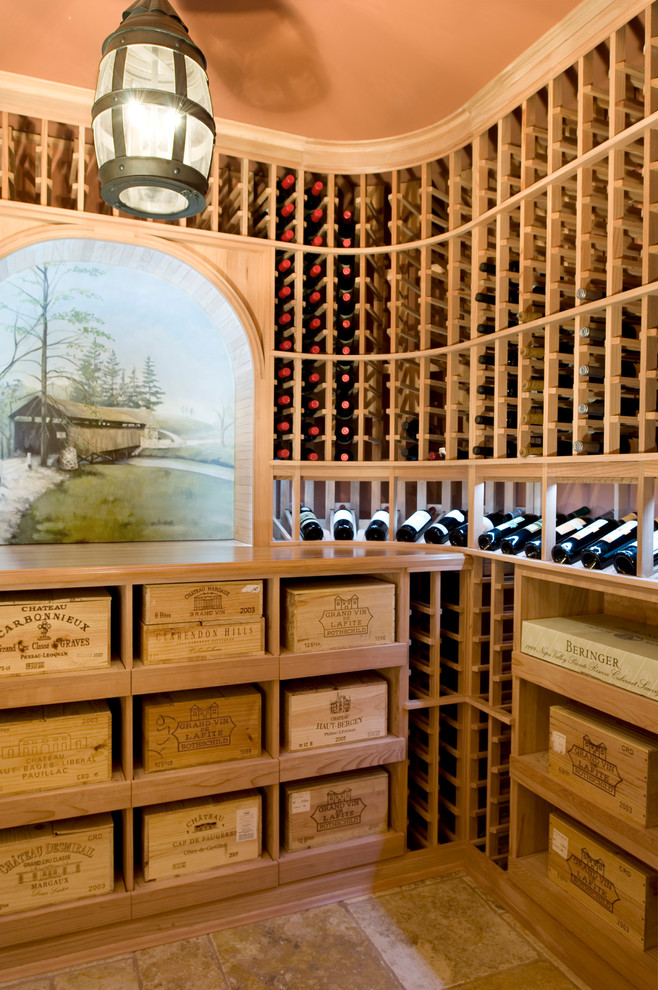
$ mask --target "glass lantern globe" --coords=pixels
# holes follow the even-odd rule
[[[124,12],[121,26],[104,41],[92,114],[92,123],[102,198],[110,205],[133,216],[154,218],[175,219],[196,214],[204,210],[215,137],[215,130],[204,56],[190,39],[186,28],[167,0],[138,0]]]

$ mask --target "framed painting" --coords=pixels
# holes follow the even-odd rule
[[[140,542],[178,540],[232,540],[234,527],[235,387],[231,357],[218,325],[238,318],[218,291],[211,314],[176,284],[153,273],[112,263],[52,259],[44,248],[44,256],[0,280],[0,544]]]

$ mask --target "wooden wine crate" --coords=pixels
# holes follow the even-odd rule
[[[287,682],[283,694],[284,726],[284,744],[289,751],[318,747],[330,746],[387,736],[388,684],[384,678],[372,671],[327,677],[303,679]]]
[[[236,793],[169,803],[145,808],[142,813],[142,831],[145,881],[212,870],[227,864],[259,859],[261,853],[262,831],[261,794],[253,789]]]
[[[578,616],[561,616],[522,621],[521,650],[530,655],[573,671],[602,680],[625,690],[658,700],[658,627],[639,623],[605,614],[590,614]]]
[[[84,817],[11,828],[0,831],[0,915],[36,909],[53,904],[112,892],[114,888],[114,868],[113,864],[114,832],[112,816],[107,812]]]
[[[590,912],[592,926],[599,921],[613,928],[643,951],[658,944],[658,874],[575,821],[557,813],[551,813],[549,819],[548,876]]]
[[[144,585],[142,619],[147,624],[194,621],[203,621],[250,616],[261,617],[263,609],[263,581],[226,581],[224,582],[165,584]]]
[[[259,655],[264,654],[265,632],[265,620],[261,617],[250,619],[232,619],[221,623],[189,622],[170,625],[155,625],[141,624],[141,658],[144,665],[184,662],[190,662]]]
[[[106,701],[95,700],[8,710],[0,713],[0,793],[17,793],[107,781],[111,779],[111,757],[112,746],[110,709]]]
[[[143,767],[146,772],[158,771],[261,756],[261,694],[252,684],[167,693],[144,697],[142,704],[142,742]]]
[[[395,585],[369,576],[351,579],[308,580],[286,584],[284,590],[285,620],[283,624],[286,649],[300,653],[334,650],[391,643],[395,641]]]
[[[109,666],[111,661],[110,644],[110,594],[106,589],[80,590],[57,590],[51,591],[8,592],[0,594],[0,676],[29,675],[60,671],[95,669]]]
[[[567,783],[570,789],[579,792],[598,805],[629,818],[643,826],[650,827],[658,824],[658,736],[636,730],[617,720],[574,707],[553,705],[550,709],[549,759],[549,772]]]
[[[284,846],[288,852],[342,842],[347,840],[386,832],[388,828],[388,808],[389,778],[385,768],[376,768],[371,770],[300,781],[284,785]]]

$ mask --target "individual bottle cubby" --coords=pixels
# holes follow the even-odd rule
[[[267,238],[271,237],[271,222],[273,201],[272,196],[272,167],[260,162],[250,161],[248,171],[248,206],[247,215],[249,236]]]
[[[360,291],[360,306],[362,333],[362,345],[363,353],[382,353],[390,350],[391,305],[390,256],[381,254],[360,256],[362,276]]]
[[[575,160],[579,153],[578,140],[578,65],[573,65],[549,82],[548,90],[549,96],[548,113],[549,171],[553,171]]]
[[[422,190],[420,173],[413,169],[405,169],[392,172],[391,192],[389,193],[390,205],[390,244],[400,244],[420,240],[422,233]]]
[[[421,251],[397,252],[393,257],[394,268],[392,273],[391,300],[391,320],[392,338],[391,343],[393,351],[416,351],[420,349],[421,341],[421,328],[423,295],[423,285],[421,275]]]
[[[429,227],[427,231],[427,237],[443,234],[448,230],[449,222],[450,196],[450,168],[449,159],[442,158],[429,162],[428,167]]]
[[[479,815],[477,821],[478,845],[492,862],[505,869],[508,863],[510,823],[510,757],[512,730],[508,721],[478,712],[479,721],[478,740],[481,747],[477,754],[477,786]],[[481,808],[484,803],[484,814]]]
[[[498,560],[479,559],[474,561],[473,588],[473,646],[470,670],[470,694],[486,704],[507,711],[511,709],[512,695],[511,655],[513,644],[514,586],[512,565]]]
[[[362,177],[360,196],[360,225],[363,247],[379,247],[391,243],[391,227],[390,198],[392,182],[392,173],[372,173]]]
[[[496,206],[498,186],[497,156],[498,148],[498,129],[495,125],[475,139],[473,146],[473,185],[472,200],[474,215],[478,217]]]
[[[470,709],[467,704],[442,704],[439,709],[439,788],[438,801],[439,815],[438,830],[440,843],[458,841],[466,839],[466,817],[464,771],[467,749],[468,722]]]
[[[439,756],[438,747],[439,725],[439,708],[434,706],[410,711],[409,716],[409,736],[408,741],[410,760],[408,775],[408,809],[407,842],[410,849],[423,849],[438,846],[439,824]]]
[[[498,201],[500,204],[521,191],[523,163],[522,150],[523,120],[523,109],[519,107],[503,117],[499,129],[499,136],[497,156],[498,178]]]
[[[583,69],[580,81],[580,96],[582,109],[580,121],[580,130],[582,145],[581,152],[586,152],[607,140],[610,135],[610,53],[608,44],[602,43],[583,57]]]
[[[332,226],[334,219],[330,214],[333,210],[333,201],[330,199],[326,174],[304,172],[303,211],[303,224],[302,235],[303,243],[317,249],[329,243],[330,230],[333,234]]]
[[[425,349],[444,347],[448,341],[448,295],[447,286],[448,258],[448,247],[444,244],[435,244],[424,249],[426,258],[427,286],[425,302]]]
[[[549,214],[546,260],[546,266],[538,265],[531,273],[530,266],[526,266],[525,273],[529,277],[523,287],[539,308],[545,306],[547,314],[572,309],[576,301],[576,256],[575,245],[578,212],[577,207],[577,176],[572,176],[561,183],[551,185],[548,191],[547,202]],[[564,243],[567,250],[562,250]]]
[[[523,105],[522,112],[522,155],[521,162],[522,188],[528,188],[546,176],[548,171],[548,87],[544,87],[535,94],[529,96]]]
[[[245,234],[246,230],[249,201],[248,196],[248,161],[239,158],[220,154],[217,195],[218,199],[218,219],[219,229],[222,233],[237,234]]]
[[[449,242],[447,283],[448,287],[448,307],[447,322],[449,330],[448,335],[448,344],[455,343],[468,340],[471,336],[471,319],[472,275],[471,268],[472,258],[471,236],[457,240],[453,239]]]

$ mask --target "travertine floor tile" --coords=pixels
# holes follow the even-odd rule
[[[53,975],[53,984],[54,990],[140,990],[138,978],[132,956],[124,956],[93,963],[86,966]]]
[[[137,951],[135,955],[143,983],[141,990],[228,990],[227,984],[222,975],[212,941],[208,935],[200,938],[196,938]]]
[[[364,901],[349,903],[348,908],[407,990],[438,990],[537,959],[537,953],[531,944],[496,912],[461,878],[426,881]]]
[[[229,981],[230,990],[358,990],[401,990],[401,986],[346,909],[339,903],[263,922],[213,934],[223,969]]]
[[[548,960],[542,959],[536,961],[500,971],[466,983],[460,983],[458,990],[575,990],[576,986],[570,979]]]

